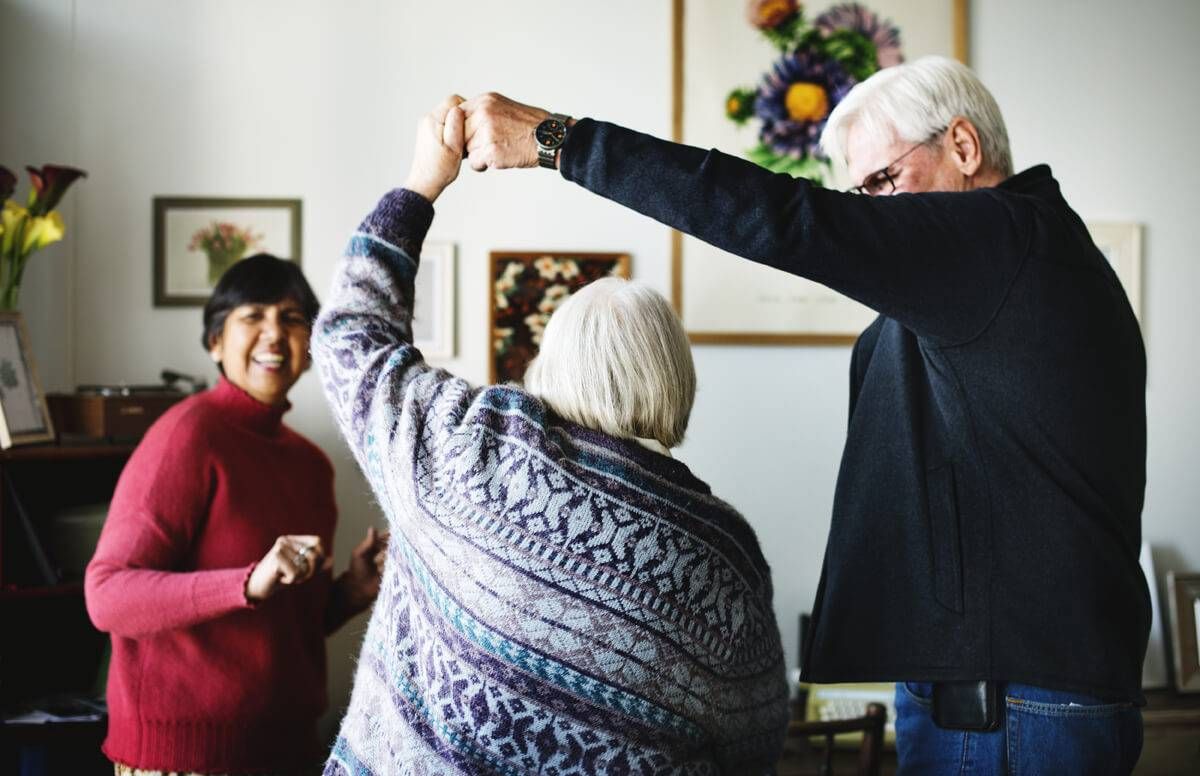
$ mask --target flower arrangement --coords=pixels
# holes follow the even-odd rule
[[[204,253],[208,260],[208,283],[215,285],[225,271],[235,263],[243,258],[249,249],[259,244],[263,235],[254,233],[250,227],[241,227],[228,222],[212,221],[209,225],[194,232],[188,247],[188,251],[199,251]]]
[[[76,168],[47,164],[40,168],[26,167],[32,183],[25,207],[9,198],[16,189],[17,177],[10,169],[0,166],[0,201],[4,202],[0,217],[0,310],[12,311],[17,308],[21,281],[29,257],[35,252],[62,239],[65,233],[65,226],[60,213],[54,209],[72,183],[87,173]]]
[[[760,121],[759,144],[747,152],[748,159],[773,171],[806,177],[819,183],[830,170],[830,163],[820,150],[819,139],[829,114],[854,86],[878,70],[903,62],[898,28],[857,3],[835,5],[809,22],[798,0],[748,0],[747,19],[780,51],[781,57],[774,62],[757,88],[735,88],[726,98],[725,111],[728,118],[741,126],[754,117]]]

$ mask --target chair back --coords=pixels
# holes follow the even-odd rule
[[[858,776],[879,776],[887,715],[886,707],[878,703],[869,703],[864,716],[850,719],[819,721],[791,721],[788,730],[788,737],[810,739],[816,737],[824,737],[824,760],[821,772],[822,776],[832,776],[833,768],[834,737],[839,734],[853,732],[862,732],[862,741],[859,749]]]

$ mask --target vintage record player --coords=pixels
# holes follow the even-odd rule
[[[204,389],[207,385],[201,380],[165,369],[162,373],[163,383],[155,385],[80,385],[74,393],[51,393],[45,397],[61,444],[97,442],[126,443],[138,441],[154,421],[173,405],[190,394]]]

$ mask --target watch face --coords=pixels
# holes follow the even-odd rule
[[[535,138],[539,145],[551,148],[557,148],[564,142],[566,134],[566,127],[562,122],[555,119],[546,119],[538,125],[535,131]]]

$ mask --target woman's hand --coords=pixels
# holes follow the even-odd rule
[[[377,597],[380,587],[390,532],[378,533],[373,526],[368,528],[365,538],[352,550],[349,568],[338,580],[337,584],[341,587],[345,602],[350,612],[355,613],[368,607]]]
[[[418,124],[413,162],[405,187],[433,202],[448,185],[457,178],[465,152],[464,115],[459,106],[464,100],[456,95],[451,95],[429,114],[423,117]]]
[[[245,594],[248,601],[262,601],[272,596],[283,585],[298,585],[312,579],[318,571],[331,567],[332,560],[328,559],[320,537],[313,535],[284,535],[278,537],[272,547],[253,570],[246,584]]]

